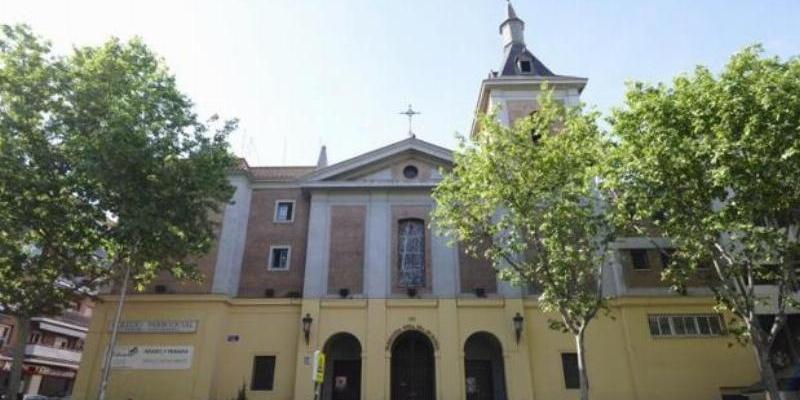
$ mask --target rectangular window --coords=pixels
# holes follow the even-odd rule
[[[673,335],[673,330],[670,323],[670,318],[665,316],[660,316],[662,317],[658,317],[660,331],[662,336],[668,336]]]
[[[652,336],[665,337],[671,336],[680,337],[690,337],[719,336],[723,334],[723,324],[720,316],[713,314],[705,314],[701,315],[648,315],[648,326]]]
[[[289,246],[271,246],[270,249],[268,264],[268,270],[288,270],[290,265],[291,247]]]
[[[0,325],[0,348],[4,347],[7,343],[10,338],[11,334],[11,327],[7,325]]]
[[[254,356],[251,384],[251,390],[256,391],[273,391],[275,363],[275,356]]]
[[[424,221],[417,219],[407,219],[399,221],[398,244],[398,254],[399,282],[402,287],[425,287],[425,234]]]
[[[293,200],[280,200],[276,201],[274,221],[277,222],[292,222],[294,215],[294,204],[295,204]]]
[[[632,262],[633,268],[635,270],[648,270],[649,268],[648,257],[647,250],[643,249],[634,249],[630,250],[630,254]]]
[[[673,255],[675,251],[675,249],[660,249],[659,252],[661,260],[662,268],[666,269],[670,264],[673,258]]]
[[[58,336],[54,340],[54,347],[58,348],[63,349],[67,348],[69,341],[67,338]]]
[[[652,316],[648,318],[648,322],[651,335],[654,336],[659,336],[660,334],[660,330],[658,320],[658,319]]]
[[[33,332],[35,333],[31,333],[29,337],[29,343],[32,344],[38,344],[40,343],[42,338],[42,334],[38,332]]]
[[[579,389],[580,387],[578,364],[577,353],[562,353],[561,355],[563,372],[565,387],[567,389]]]

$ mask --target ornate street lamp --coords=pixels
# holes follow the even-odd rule
[[[302,325],[305,341],[308,346],[309,341],[311,325],[313,321],[313,319],[308,312],[304,318],[302,318]]]
[[[523,328],[523,324],[524,318],[520,314],[518,311],[515,316],[514,316],[512,320],[513,321],[513,325],[515,332],[517,345],[519,343],[521,336],[521,335]]]

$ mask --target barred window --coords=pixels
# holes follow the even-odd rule
[[[673,336],[682,337],[719,336],[724,333],[723,324],[721,317],[715,314],[704,314],[700,315],[648,315],[648,324],[651,335],[655,337],[668,337]]]
[[[290,264],[291,250],[291,246],[270,246],[270,250],[268,256],[268,270],[275,271],[285,271],[289,269]]]
[[[399,285],[403,287],[421,287],[425,285],[425,238],[424,221],[417,219],[408,219],[399,221],[398,246]]]
[[[292,222],[294,215],[294,201],[290,200],[278,200],[276,203],[274,221],[277,222]]]

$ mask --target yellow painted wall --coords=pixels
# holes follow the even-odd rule
[[[548,329],[547,318],[532,300],[474,299],[357,299],[349,300],[229,299],[219,296],[133,296],[126,306],[123,319],[198,319],[197,334],[121,334],[119,344],[155,344],[194,345],[193,369],[178,371],[113,370],[109,399],[157,399],[226,400],[232,398],[244,381],[249,387],[253,355],[276,355],[274,391],[248,391],[248,399],[312,399],[313,387],[310,382],[311,368],[305,361],[335,333],[348,332],[355,336],[362,345],[362,399],[389,400],[390,338],[405,329],[419,327],[432,337],[435,347],[437,397],[441,400],[464,399],[464,343],[471,334],[482,331],[492,333],[501,343],[505,363],[506,385],[509,400],[577,398],[577,391],[564,389],[560,353],[575,351],[571,336]],[[592,322],[587,333],[587,358],[593,399],[719,399],[719,387],[747,386],[758,379],[751,350],[737,345],[728,348],[731,338],[651,338],[646,315],[657,313],[711,313],[711,302],[707,299],[665,298],[628,298],[613,302],[611,310],[616,319],[601,318]],[[107,335],[100,333],[112,318],[114,302],[99,304],[92,322],[74,395],[75,399],[94,399]],[[516,342],[511,320],[518,311],[525,316],[525,327],[520,344]],[[307,312],[314,318],[309,344],[303,338],[300,320]],[[239,342],[228,343],[226,335],[239,335]]]

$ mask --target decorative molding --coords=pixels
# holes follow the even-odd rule
[[[439,348],[439,343],[435,336],[431,331],[420,325],[407,324],[400,328],[394,331],[387,341],[385,349],[388,352],[390,352],[392,346],[398,337],[405,332],[414,331],[421,333],[427,337],[431,342],[434,348],[434,352],[438,352]]]

